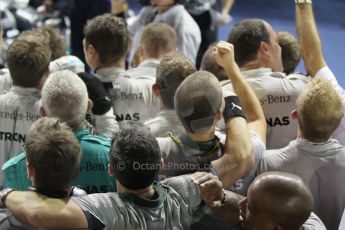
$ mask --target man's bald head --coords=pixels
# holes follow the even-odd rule
[[[189,132],[195,134],[202,134],[209,131],[214,126],[216,119],[216,114],[220,111],[223,101],[222,90],[216,77],[211,73],[204,71],[197,71],[189,76],[184,80],[176,91],[175,96],[175,109],[177,114],[185,129]]]
[[[270,221],[274,225],[279,225],[284,229],[299,229],[308,218],[312,210],[313,202],[312,194],[300,177],[291,174],[279,172],[269,172],[260,175],[254,180],[249,189],[248,194],[248,206],[252,209],[251,212],[264,214]]]

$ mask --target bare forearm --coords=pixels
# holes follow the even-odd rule
[[[222,9],[221,13],[224,14],[226,14],[230,13],[231,10],[233,6],[234,2],[234,0],[223,0],[222,3]]]
[[[48,198],[44,196],[37,193],[31,192],[18,192],[16,191],[9,194],[6,199],[6,206],[18,220],[36,227],[51,228],[87,228],[88,226],[85,216],[80,208],[70,199],[56,199]]]
[[[250,137],[248,128],[245,120],[241,117],[236,117],[231,119],[227,123],[227,136],[225,148],[223,156],[217,160],[213,161],[212,164],[216,169],[223,183],[224,188],[228,188],[239,179],[245,175],[252,167],[254,163],[254,157],[252,153],[252,145]]]
[[[233,223],[231,224],[235,224],[239,222],[239,207],[238,205],[239,201],[243,199],[244,197],[240,195],[230,191],[224,191],[227,195],[228,199],[227,203],[221,208],[217,208],[216,211],[227,221]]]
[[[313,78],[319,70],[326,65],[322,52],[321,42],[320,37],[318,33],[316,24],[313,13],[312,4],[296,4],[296,22],[297,32],[301,48],[301,53],[307,70]]]

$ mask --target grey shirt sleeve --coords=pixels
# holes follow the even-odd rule
[[[310,216],[307,221],[303,224],[302,229],[303,230],[327,230],[325,226],[321,220],[317,215],[312,212],[310,215]]]
[[[161,183],[170,187],[174,189],[183,199],[188,205],[188,211],[190,215],[193,215],[194,211],[199,207],[202,201],[201,197],[200,192],[196,185],[193,184],[190,178],[190,175],[183,175],[181,176],[168,178],[161,182]]]

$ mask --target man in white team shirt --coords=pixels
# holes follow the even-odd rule
[[[322,55],[320,40],[314,19],[311,1],[306,2],[302,1],[296,3],[296,23],[302,50],[302,55],[306,61],[305,64],[310,74],[316,76],[307,86],[297,101],[297,110],[293,111],[292,117],[298,118],[299,127],[297,140],[291,141],[289,145],[282,149],[268,151],[261,162],[259,168],[259,173],[265,171],[278,170],[293,173],[299,175],[310,188],[314,198],[314,205],[313,210],[321,219],[325,224],[328,229],[337,229],[345,206],[345,186],[343,182],[343,177],[345,174],[345,147],[336,140],[331,138],[333,132],[337,128],[344,116],[344,110],[343,101],[334,85],[335,77],[332,82],[321,78],[331,79],[333,75],[326,65]]]
[[[268,126],[267,135],[267,149],[278,148],[285,146],[293,139],[296,138],[297,123],[290,118],[290,113],[293,109],[297,98],[299,94],[303,89],[309,78],[300,74],[294,74],[286,76],[283,72],[281,51],[276,34],[268,23],[260,19],[248,19],[240,22],[231,30],[228,37],[228,41],[234,45],[236,62],[240,66],[242,73],[256,94],[263,108]],[[223,91],[233,91],[232,86],[230,81],[224,81],[222,84]]]
[[[178,117],[174,108],[174,97],[176,90],[185,78],[191,74],[197,71],[195,66],[190,59],[183,55],[178,53],[172,53],[164,56],[157,68],[157,77],[155,83],[152,88],[153,92],[160,100],[160,109],[156,117],[145,122],[145,125],[148,126],[152,134],[157,137],[168,137],[171,135],[177,135],[185,132],[182,124]]]
[[[174,30],[169,25],[161,23],[149,23],[144,29],[141,37],[140,44],[140,54],[138,55],[138,59],[139,65],[135,68],[130,69],[126,71],[126,75],[137,79],[150,80],[152,81],[152,85],[156,80],[156,70],[159,63],[162,58],[165,54],[175,52],[177,48],[176,47],[176,34]]]
[[[0,166],[14,154],[20,152],[25,141],[26,134],[32,124],[40,117],[39,112],[41,93],[41,89],[45,80],[48,75],[48,67],[51,53],[48,46],[48,41],[43,37],[38,37],[36,33],[26,32],[13,42],[8,51],[8,65],[13,85],[7,93],[0,96]],[[2,184],[2,173],[0,173],[0,184]]]
[[[95,72],[96,77],[100,79],[105,87],[113,104],[115,114],[117,121],[131,120],[134,121],[144,121],[154,116],[158,110],[158,104],[152,96],[151,90],[152,80],[140,81],[125,75],[125,58],[127,53],[129,38],[125,23],[121,19],[108,14],[93,18],[87,25],[84,30],[85,37],[84,42],[84,47],[85,57],[88,64]]]
[[[132,45],[129,56],[129,61],[132,63],[133,57],[138,50],[141,36],[143,30],[146,25],[153,22],[156,23],[162,23],[170,25],[174,29],[176,33],[177,45],[178,51],[183,54],[189,58],[195,63],[200,44],[201,44],[201,34],[199,26],[185,8],[179,1],[175,0],[150,0],[151,5],[142,7],[141,11],[138,14],[134,21],[128,27],[129,33],[132,38]]]

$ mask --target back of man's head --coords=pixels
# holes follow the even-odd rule
[[[135,190],[147,188],[149,186],[156,180],[160,167],[160,150],[157,141],[147,128],[139,125],[132,125],[134,126],[124,127],[114,136],[110,154],[110,163],[116,178],[125,188]]]
[[[208,71],[209,72],[215,75],[219,81],[228,80],[229,78],[224,69],[224,68],[218,65],[213,56],[213,49],[216,45],[216,42],[215,44],[211,44],[204,54],[202,59],[201,61],[200,70]]]
[[[176,34],[173,28],[166,24],[160,23],[151,23],[145,27],[141,36],[141,41],[140,43],[146,57],[160,59],[161,55],[171,52],[176,50]]]
[[[77,75],[67,69],[62,71],[58,71],[51,74],[46,82],[43,87],[42,92],[42,105],[45,111],[47,116],[52,117],[57,117],[62,121],[67,123],[75,131],[85,120],[85,116],[87,111],[88,103],[88,95],[86,87],[84,83]]]
[[[300,229],[303,223],[309,218],[313,205],[313,198],[311,192],[300,177],[291,174],[279,172],[269,172],[260,175],[253,181],[248,192],[248,207],[250,207],[252,213],[254,213],[267,216],[271,224],[278,225],[283,229],[294,230]]]
[[[128,44],[129,38],[127,28],[123,20],[110,14],[103,14],[105,15],[98,16],[94,18],[88,22],[84,29],[84,33],[86,45],[92,45],[96,51],[99,56],[100,62],[105,65],[114,63],[125,57],[128,49]]]
[[[181,54],[177,53],[173,53],[169,54],[166,54],[161,61],[157,68],[156,81],[156,85],[158,86],[160,95],[162,102],[167,109],[174,109],[174,97],[176,90],[183,80],[191,74],[197,71],[195,65],[185,56]]]
[[[278,33],[277,31],[278,38],[278,42],[280,46],[282,49],[282,62],[284,70],[284,71],[287,75],[294,72],[300,61],[301,57],[299,44],[297,40],[291,33],[284,31],[279,31]]]
[[[235,53],[235,60],[237,64],[241,67],[249,62],[257,59],[258,52],[260,45],[262,41],[269,43],[270,41],[270,37],[269,33],[266,28],[263,20],[257,19],[247,19],[240,22],[233,27],[228,36],[228,42],[233,44]]]
[[[195,134],[203,134],[213,128],[216,121],[216,115],[220,110],[223,101],[222,90],[216,77],[211,73],[204,71],[198,71],[187,77],[181,84],[176,91],[174,101],[175,99],[175,109],[178,116],[187,132]]]
[[[29,87],[38,87],[42,79],[47,72],[51,56],[51,52],[49,46],[49,42],[44,37],[40,37],[36,32],[32,31],[28,31],[24,33],[13,42],[9,48],[7,60],[8,66],[13,83],[15,85],[28,88]]]
[[[297,100],[297,114],[300,130],[304,138],[310,141],[317,142],[323,142],[328,140],[341,121],[344,115],[344,109],[341,97],[329,81],[320,78],[316,78],[309,82]]]
[[[81,148],[79,142],[66,124],[60,122],[55,118],[41,118],[33,124],[28,133],[27,136],[25,147],[26,156],[29,167],[33,168],[34,172],[33,177],[33,185],[37,188],[46,191],[63,191],[69,189],[73,180],[78,173],[81,154]]]
[[[37,29],[37,32],[41,34],[46,34],[46,35],[49,39],[49,46],[51,50],[51,61],[53,61],[66,55],[66,43],[64,39],[57,31],[52,28],[45,26]]]

